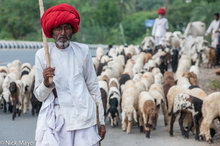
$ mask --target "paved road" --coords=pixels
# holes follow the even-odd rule
[[[138,127],[134,126],[131,134],[127,134],[121,130],[120,126],[113,128],[110,127],[108,122],[106,122],[107,132],[105,140],[102,142],[102,146],[146,146],[144,145],[153,146],[205,146],[210,145],[205,142],[198,142],[194,140],[193,135],[191,135],[189,139],[184,139],[181,135],[178,125],[178,123],[176,120],[174,132],[175,137],[170,137],[167,131],[167,127],[163,126],[163,117],[160,113],[157,129],[151,132],[151,138],[147,139],[143,133],[140,133]],[[3,113],[0,109],[0,146],[5,146],[9,145],[5,142],[9,142],[12,146],[16,141],[16,145],[20,146],[27,145],[35,145],[34,139],[34,135],[36,124],[37,116],[33,117],[29,112],[25,115],[21,115],[21,117],[16,117],[15,121],[11,121],[11,114],[7,113],[7,114]],[[210,146],[215,146],[220,145],[220,137],[218,133],[218,136],[214,138],[214,143]]]
[[[35,145],[34,137],[34,133],[36,126],[37,116],[33,117],[30,112],[25,115],[22,114],[21,117],[16,117],[14,122],[12,119],[12,114],[7,113],[5,114],[1,109],[0,111],[0,146],[8,146],[13,145],[24,146],[31,145]],[[17,144],[14,144],[15,143]]]

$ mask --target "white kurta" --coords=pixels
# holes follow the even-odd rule
[[[169,27],[168,26],[168,21],[167,19],[163,17],[164,18],[157,18],[155,21],[152,32],[152,35],[155,36],[155,46],[162,45],[164,45],[165,39],[166,31]]]
[[[216,48],[216,46],[218,43],[218,32],[215,31],[219,30],[220,22],[220,20],[216,21],[217,20],[213,20],[210,25],[208,29],[207,30],[207,34],[211,33],[212,31],[212,45],[211,43],[212,47]]]
[[[52,92],[53,87],[49,88],[45,87],[43,83],[43,69],[46,68],[46,61],[44,51],[45,50],[41,49],[36,53],[35,62],[36,67],[35,78],[35,86],[34,93],[37,99],[43,102],[38,118],[36,131],[36,135],[35,139],[39,142],[44,140],[45,135],[52,134],[47,130],[57,131],[58,137],[63,137],[60,131],[64,130],[65,131],[74,132],[87,129],[93,127],[97,124],[96,119],[96,110],[95,101],[99,102],[100,124],[104,126],[104,112],[101,97],[100,90],[97,79],[89,49],[87,45],[76,43],[71,42],[69,47],[63,50],[56,47],[55,44],[49,46],[49,50],[51,65],[51,67],[55,67],[55,75],[53,79],[57,92],[58,96],[59,110],[61,114],[57,117],[64,120],[52,120],[57,113],[53,113],[58,110],[54,110],[54,96]],[[59,125],[57,130],[57,126],[53,125]],[[66,140],[68,141],[68,135]],[[55,143],[60,140],[56,140]],[[94,144],[90,143],[91,146]],[[61,128],[62,130],[58,129]]]

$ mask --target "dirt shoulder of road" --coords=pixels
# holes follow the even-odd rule
[[[210,94],[214,92],[220,91],[220,89],[217,88],[213,86],[212,82],[214,81],[212,80],[216,80],[216,82],[220,82],[220,76],[218,75],[216,75],[216,70],[220,68],[220,66],[216,66],[215,68],[207,68],[203,66],[201,66],[200,69],[200,74],[198,80],[200,88],[201,88],[208,94]]]

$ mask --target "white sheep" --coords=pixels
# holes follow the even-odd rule
[[[137,122],[137,118],[138,102],[138,97],[139,93],[135,85],[131,85],[129,88],[125,88],[122,95],[122,129],[123,131],[127,131],[127,133],[130,133],[131,131],[132,125],[134,121]]]
[[[151,59],[146,63],[145,64],[143,68],[146,69],[144,70],[151,71],[155,66],[156,68],[156,64],[155,60]]]
[[[141,73],[140,72],[142,68],[143,68],[144,64],[145,53],[143,52],[139,54],[137,60],[136,58],[135,63],[133,69],[132,68],[133,74]]]
[[[129,59],[126,64],[125,67],[124,72],[123,70],[123,74],[129,74],[130,78],[133,78],[134,75],[132,70],[135,63],[136,62],[132,59]]]
[[[211,137],[210,132],[211,125],[213,121],[215,118],[220,116],[220,92],[215,92],[209,95],[203,100],[203,104],[202,109],[203,118],[200,129],[200,136],[201,138],[205,138],[207,142],[212,143],[213,141]]]
[[[111,48],[108,53],[108,56],[112,57],[113,59],[117,57],[117,53],[115,48]]]
[[[124,50],[124,46],[118,46],[120,47],[116,47],[116,51],[117,55],[118,55],[122,54]]]
[[[96,57],[100,62],[101,59],[104,54],[104,49],[102,47],[98,47],[96,51]]]
[[[9,71],[8,72],[8,67],[4,66],[0,66],[0,72],[3,76],[5,78]]]
[[[159,108],[162,107],[162,109],[164,117],[164,123],[166,127],[167,123],[168,115],[167,111],[165,99],[163,88],[164,87],[160,84],[152,84],[149,90],[150,95],[155,99],[155,103],[158,111],[159,111]]]
[[[33,73],[35,71],[30,71],[29,74],[26,74],[22,76],[21,81],[22,82],[24,87],[23,96],[24,96],[23,99],[24,99],[23,102],[23,111],[24,115],[27,111],[27,110],[29,107],[31,96],[31,89],[34,78]]]
[[[92,57],[93,62],[94,66],[94,67],[96,71],[97,72],[99,64],[99,60],[95,57]]]
[[[156,73],[158,74],[154,74],[154,83],[158,84],[162,84],[163,80],[163,76],[162,73]]]
[[[154,77],[152,73],[150,72],[145,72],[143,75],[141,80],[145,85],[146,90],[149,90],[150,86],[154,83]]]
[[[106,63],[112,60],[112,59],[107,56],[108,55],[103,55],[101,58],[100,64],[101,63]]]
[[[190,57],[186,56],[187,55],[182,55],[179,61],[178,66],[176,73],[177,78],[183,75],[184,72],[189,71],[189,70],[191,66],[191,61]]]
[[[199,65],[199,61],[197,61],[195,65],[191,66],[189,71],[195,73],[197,76],[198,79],[200,74]]]
[[[146,36],[143,41],[142,40],[141,46],[144,51],[153,50],[154,48],[154,44],[155,46],[153,37]]]
[[[189,81],[186,77],[180,77],[182,76],[178,77],[177,84],[179,86],[180,86],[185,89],[188,89],[191,85]]]
[[[137,80],[136,79],[135,84],[137,89],[139,93],[143,91],[147,91],[146,90],[145,84],[141,81],[141,79]]]
[[[152,69],[152,74],[154,75],[160,73],[161,73],[160,69],[156,67]]]
[[[15,81],[20,79],[20,74],[15,74],[18,72],[12,72],[8,74],[4,80],[2,85],[3,91],[2,96],[3,94],[3,97],[7,103],[10,101],[9,86],[11,82]]]

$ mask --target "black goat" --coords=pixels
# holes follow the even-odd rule
[[[175,73],[177,69],[178,65],[179,51],[176,49],[172,50],[172,51],[171,55],[172,53],[171,57],[171,61],[172,71]]]
[[[122,74],[119,81],[120,86],[126,83],[126,81],[130,80],[130,76],[127,74]]]
[[[16,114],[17,112],[19,117],[21,113],[21,104],[19,100],[19,93],[20,95],[19,89],[16,84],[15,82],[11,82],[9,88],[10,93],[12,97],[13,110],[12,119],[14,120],[16,116]]]
[[[33,117],[35,115],[35,111],[37,115],[38,114],[42,105],[42,102],[38,101],[33,92],[34,90],[35,79],[32,84],[31,91],[32,96],[31,97],[32,112]]]

